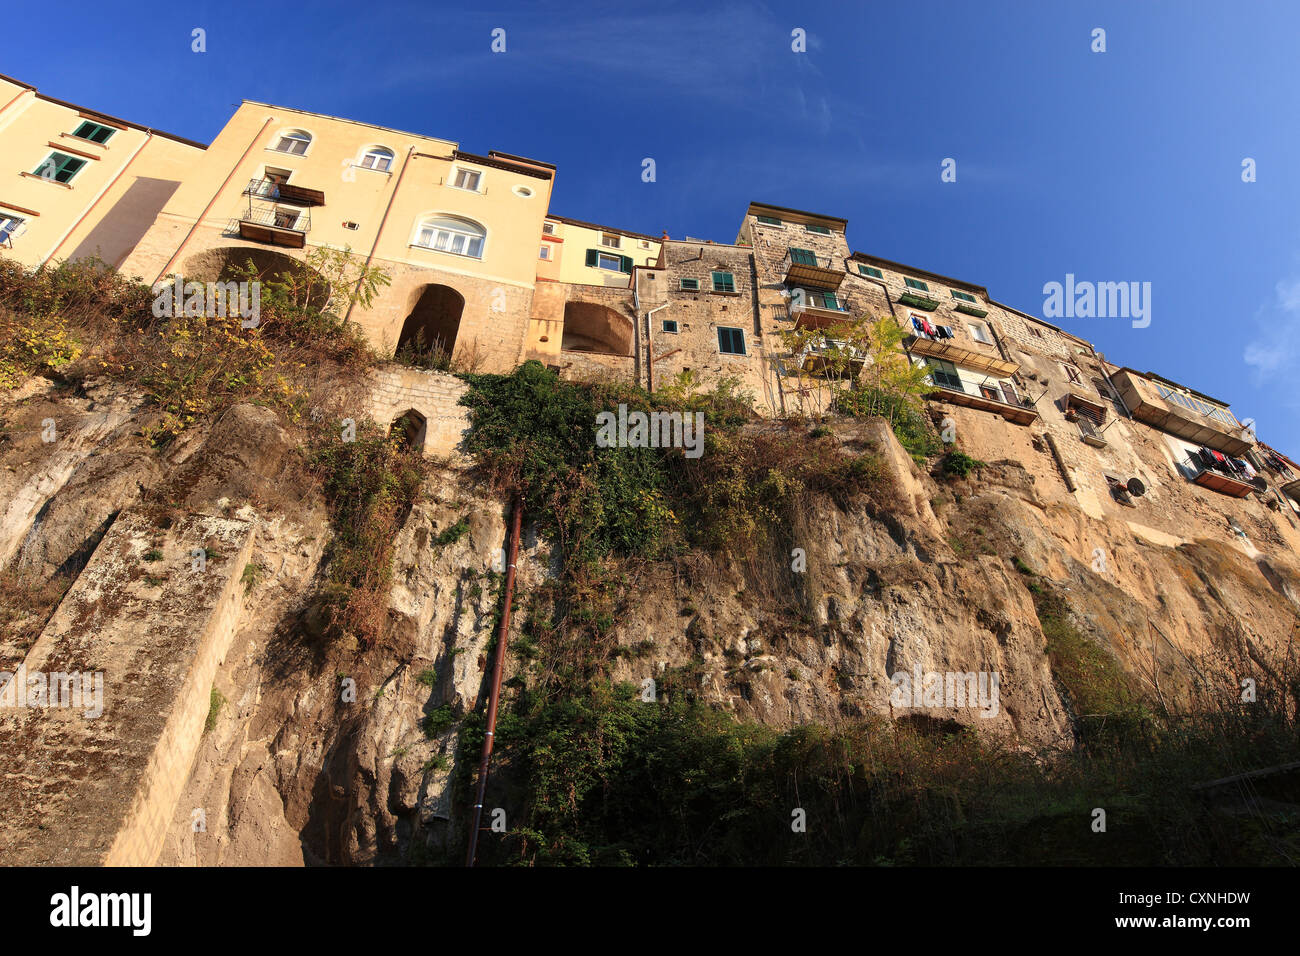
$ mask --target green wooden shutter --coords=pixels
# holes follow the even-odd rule
[[[633,261],[631,257],[625,256],[620,256],[621,267],[621,271],[625,273],[631,273],[633,268]]]
[[[586,252],[586,266],[591,267],[597,266],[598,262],[599,251],[595,249],[588,249]]]

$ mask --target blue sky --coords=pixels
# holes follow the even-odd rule
[[[1149,369],[1231,403],[1239,418],[1255,418],[1262,439],[1300,456],[1300,392],[1288,376],[1300,358],[1300,89],[1300,5],[1293,2],[905,2],[767,4],[669,0],[644,9],[552,0],[469,9],[474,4],[315,2],[282,6],[213,0],[126,3],[13,4],[0,69],[55,96],[201,141],[211,141],[240,99],[262,100],[452,139],[471,152],[499,149],[558,164],[553,212],[639,231],[732,241],[748,201],[757,200],[846,217],[852,248],[985,285],[995,299],[1041,316],[1045,283],[1065,279],[1151,282],[1151,324],[1139,329],[1120,317],[1058,320],[1120,364]],[[207,53],[191,53],[190,30],[207,30]],[[957,182],[941,183],[940,163],[957,160]],[[490,52],[492,29],[506,30],[506,53]],[[807,53],[791,51],[793,29],[807,31]],[[1106,30],[1106,53],[1091,52],[1093,29]],[[656,182],[640,181],[645,157],[656,160]],[[1242,160],[1257,163],[1257,182],[1242,182]]]

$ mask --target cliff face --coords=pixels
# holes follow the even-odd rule
[[[105,384],[73,395],[36,378],[2,400],[0,559],[15,598],[0,640],[3,668],[12,671],[58,601],[56,581],[77,589],[77,572],[123,514],[241,516],[257,528],[232,641],[215,677],[212,712],[169,826],[160,864],[401,863],[455,843],[465,827],[465,794],[457,791],[458,770],[479,756],[457,752],[458,722],[484,695],[506,533],[504,503],[480,490],[456,461],[436,467],[397,532],[387,634],[371,647],[328,637],[318,591],[331,530],[318,488],[293,477],[297,441],[267,409],[242,404],[158,454],[138,434],[148,415],[137,395]],[[1288,547],[1205,538],[1170,546],[1136,534],[1128,522],[1071,508],[1018,460],[994,461],[967,479],[939,480],[919,471],[883,422],[836,426],[835,439],[849,450],[877,455],[894,490],[889,507],[865,502],[843,507],[825,499],[802,514],[789,551],[731,561],[702,555],[639,567],[624,592],[612,634],[621,648],[611,676],[642,686],[685,671],[698,696],[742,718],[780,728],[811,722],[831,726],[870,713],[969,727],[1033,750],[1070,747],[1078,714],[1054,673],[1037,601],[1046,586],[1067,602],[1073,623],[1150,695],[1174,709],[1192,706],[1200,693],[1235,695],[1242,679],[1276,677],[1300,609],[1300,566]],[[898,674],[996,674],[997,702],[980,707],[943,700],[900,704],[892,678]],[[527,524],[520,550],[517,607],[557,572],[557,552]],[[780,588],[762,569],[783,563],[793,566],[796,587]],[[107,648],[96,662],[110,672],[121,665]],[[47,419],[55,419],[60,438],[41,440]]]

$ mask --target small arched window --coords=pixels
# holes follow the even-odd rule
[[[300,130],[286,130],[281,135],[274,148],[277,151],[294,155],[305,155],[312,138],[310,134]]]
[[[359,165],[364,168],[380,171],[389,171],[393,162],[394,154],[391,150],[383,147],[372,147],[367,149]]]
[[[470,220],[443,216],[422,219],[417,233],[416,245],[436,250],[477,258],[481,258],[486,232],[482,226]]]

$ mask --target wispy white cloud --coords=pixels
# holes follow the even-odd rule
[[[1260,385],[1271,379],[1278,373],[1292,368],[1300,358],[1300,271],[1280,280],[1276,285],[1273,300],[1262,307],[1257,314],[1258,331],[1253,339],[1247,343],[1243,352],[1243,361],[1253,369],[1254,383]]]

